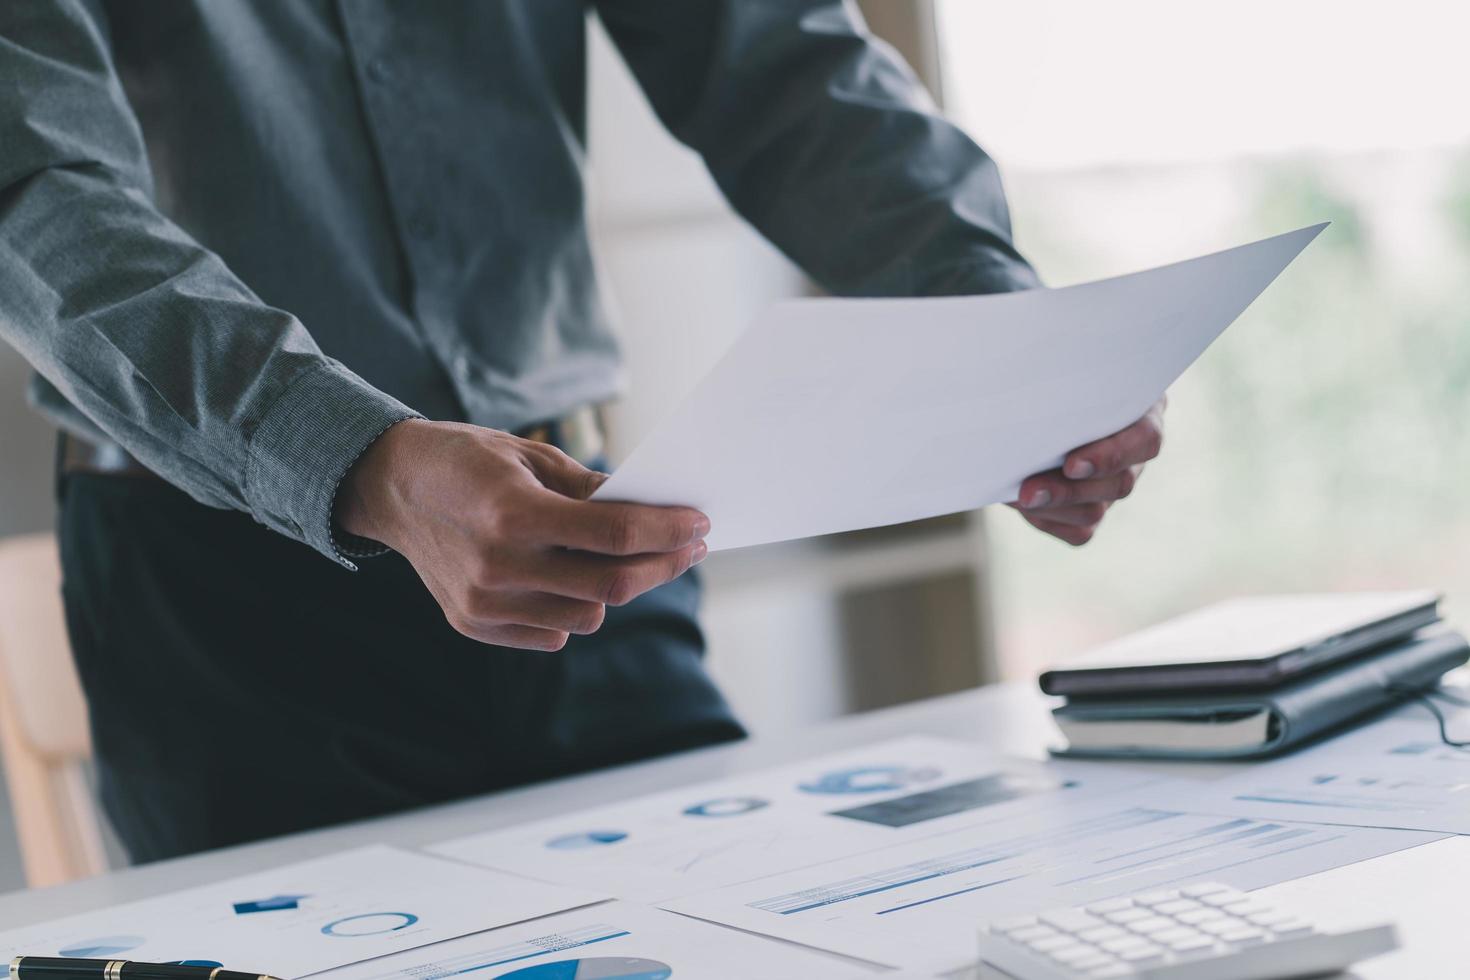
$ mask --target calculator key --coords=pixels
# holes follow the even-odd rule
[[[1268,911],[1267,907],[1259,902],[1250,900],[1244,900],[1222,907],[1223,911],[1238,917],[1246,917],[1250,915]]]
[[[1114,924],[1124,924],[1154,917],[1150,910],[1142,908],[1130,908],[1107,914],[1103,917]]]
[[[1140,936],[1126,936],[1115,939],[1105,941],[1099,944],[1100,948],[1111,953],[1118,954],[1131,950],[1145,948],[1151,948],[1155,945]]]
[[[1027,944],[1030,948],[1039,952],[1049,952],[1056,949],[1077,944],[1075,939],[1066,935],[1058,934],[1053,936],[1046,937],[1031,941]]]
[[[1212,906],[1221,907],[1233,904],[1247,898],[1244,893],[1233,890],[1226,890],[1199,897],[1199,901]]]
[[[1067,932],[1077,932],[1103,925],[1104,921],[1079,909],[1062,909],[1051,912],[1044,913],[1039,917],[1042,923]]]
[[[1177,926],[1176,927],[1154,933],[1149,936],[1152,941],[1172,945],[1175,941],[1201,937],[1202,933],[1192,928]]]
[[[1225,914],[1214,908],[1202,908],[1197,910],[1181,913],[1176,916],[1177,921],[1190,925],[1199,925],[1203,923],[1224,918]]]
[[[1242,928],[1242,924],[1236,920],[1225,918],[1201,924],[1197,927],[1210,935],[1220,936],[1225,933],[1235,931]]]
[[[989,924],[990,930],[995,933],[1007,934],[1022,928],[1037,925],[1038,919],[1034,916],[1017,916],[997,920]]]
[[[1096,956],[1097,952],[1095,948],[1085,944],[1078,943],[1071,946],[1061,948],[1050,951],[1048,955],[1055,960],[1064,964],[1069,964]]]
[[[1058,935],[1057,931],[1048,926],[1042,925],[1035,925],[1022,928],[1010,933],[1008,938],[1021,943],[1029,943],[1035,940]]]
[[[1231,931],[1219,933],[1219,938],[1223,941],[1238,945],[1252,945],[1266,941],[1266,933],[1256,927],[1243,926]]]
[[[1197,938],[1177,941],[1169,944],[1169,948],[1176,954],[1182,956],[1191,956],[1198,955],[1213,951],[1217,944],[1209,937],[1200,934]]]
[[[1146,906],[1152,906],[1164,903],[1179,898],[1179,893],[1175,891],[1155,891],[1136,896],[1134,899],[1135,904]]]
[[[1290,913],[1272,910],[1267,910],[1246,916],[1247,920],[1257,926],[1270,926],[1276,924],[1292,921],[1297,918]]]
[[[1104,925],[1095,928],[1082,931],[1075,934],[1079,939],[1095,944],[1128,934],[1124,929],[1113,925]]]
[[[1134,906],[1131,898],[1118,898],[1092,904],[1086,907],[1086,911],[1096,915],[1103,915],[1107,913],[1119,911]]]
[[[1158,913],[1172,916],[1187,911],[1202,908],[1202,904],[1192,899],[1182,898],[1154,906],[1154,911]]]
[[[1180,891],[1181,895],[1193,898],[1198,898],[1207,895],[1231,890],[1227,886],[1217,883],[1210,882],[1183,887]]]
[[[1069,965],[1075,970],[1084,971],[1116,963],[1117,961],[1114,957],[1105,953],[1095,952],[1084,958],[1075,960]]]
[[[1312,925],[1304,920],[1292,919],[1285,922],[1276,923],[1269,926],[1269,930],[1275,937],[1284,937],[1304,935],[1312,931]]]
[[[1134,967],[1143,966],[1163,961],[1166,952],[1160,947],[1153,947],[1130,950],[1118,954],[1120,959]]]
[[[1128,929],[1136,933],[1146,935],[1174,928],[1176,924],[1174,920],[1160,916],[1156,916],[1128,923]]]

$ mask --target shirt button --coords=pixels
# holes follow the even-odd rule
[[[392,70],[389,61],[382,57],[375,57],[369,61],[366,69],[368,78],[373,82],[382,83],[389,82],[392,78]]]

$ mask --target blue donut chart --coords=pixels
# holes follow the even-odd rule
[[[703,801],[689,806],[682,811],[684,815],[695,817],[722,818],[743,815],[769,806],[769,801],[758,797],[722,797]]]
[[[403,929],[418,923],[418,915],[404,912],[376,912],[349,916],[332,921],[323,926],[320,931],[324,935],[345,938],[378,935]],[[345,929],[352,923],[357,924]]]

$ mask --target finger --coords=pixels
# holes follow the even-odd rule
[[[1117,433],[1079,448],[1068,454],[1062,469],[1066,476],[1073,479],[1083,479],[1114,475],[1129,467],[1155,458],[1161,450],[1163,437],[1162,403],[1153,408],[1141,419]]]
[[[563,649],[569,638],[567,632],[516,625],[487,625],[449,616],[450,625],[458,632],[482,643],[519,649],[553,652]]]
[[[543,485],[559,494],[581,501],[589,498],[608,479],[608,475],[585,467],[556,447],[528,440],[522,440],[522,458]]]
[[[1023,484],[1017,502],[1019,509],[1028,511],[1095,502],[1111,502],[1124,499],[1132,493],[1144,466],[1139,464],[1111,476],[1087,480],[1069,480],[1058,471],[1052,471],[1028,478]]]
[[[592,634],[603,624],[606,609],[601,603],[536,592],[489,592],[483,594],[473,605],[472,616],[487,627],[503,625],[521,625],[581,635]]]
[[[1079,547],[1089,542],[1096,532],[1096,526],[1090,527],[1080,527],[1054,522],[1031,515],[1024,515],[1027,521],[1038,529],[1071,545]]]
[[[577,501],[548,494],[538,500],[532,511],[533,529],[541,542],[604,555],[622,556],[673,552],[688,547],[709,533],[710,521],[699,511],[685,507],[660,507],[628,503]]]
[[[705,557],[707,549],[702,541],[673,552],[645,554],[629,557],[612,557],[576,552],[546,552],[525,564],[526,587],[553,594],[606,605],[621,606],[648,591],[678,577]]]
[[[1094,502],[1047,508],[1039,511],[1022,512],[1029,518],[1034,517],[1048,522],[1077,526],[1095,525],[1101,522],[1110,506],[1106,503]]]

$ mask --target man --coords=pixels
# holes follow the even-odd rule
[[[105,0],[6,0],[0,15],[0,329],[37,369],[36,403],[63,427],[61,536],[69,628],[91,711],[104,804],[133,857],[142,861],[495,789],[563,773],[741,736],[741,729],[703,671],[692,566],[703,557],[707,520],[694,510],[586,502],[601,479],[592,408],[615,394],[616,351],[596,291],[583,217],[584,0],[474,0],[419,5],[379,0],[177,0],[143,5]],[[987,155],[935,113],[909,71],[837,0],[599,0],[594,6],[670,130],[700,153],[737,210],[832,292],[854,295],[940,294],[1033,288],[1038,280],[1014,248],[997,173]],[[1038,528],[1080,545],[1159,447],[1158,413],[1026,483],[1020,504]]]

